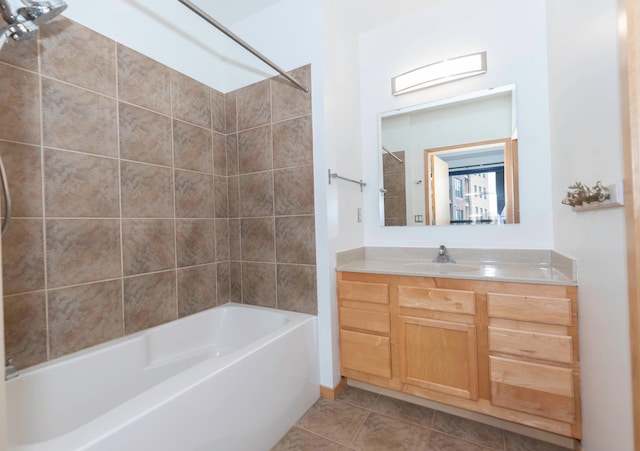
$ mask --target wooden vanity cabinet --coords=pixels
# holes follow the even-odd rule
[[[347,377],[575,438],[581,437],[580,414],[576,287],[376,274],[338,272],[341,372]]]
[[[391,366],[391,328],[389,308],[389,285],[375,276],[362,275],[354,278],[338,274],[338,285],[340,337],[341,372],[344,376],[379,384],[391,379],[392,375]]]

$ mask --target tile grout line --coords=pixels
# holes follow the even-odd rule
[[[41,51],[41,33],[39,30],[36,37],[36,50],[39,104],[40,110],[40,151],[41,173],[42,229],[43,237],[42,241],[43,251],[44,292],[45,300],[45,333],[46,337],[45,346],[46,361],[51,360],[51,346],[49,308],[48,268],[47,259],[46,202],[45,172],[44,137],[44,108],[43,93]]]
[[[122,336],[126,335],[125,293],[124,280],[124,245],[123,222],[122,191],[121,155],[120,134],[119,81],[118,45],[114,40],[115,54],[115,73],[116,95],[116,125],[117,141],[118,193],[119,219],[120,239],[120,280],[121,296],[120,303],[121,307],[122,331]]]

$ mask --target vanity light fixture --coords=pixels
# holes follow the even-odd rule
[[[398,95],[425,88],[485,73],[487,71],[486,56],[487,51],[453,58],[430,64],[410,71],[392,78],[392,95]]]

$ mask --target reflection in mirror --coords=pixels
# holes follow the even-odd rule
[[[380,114],[380,190],[381,223],[386,226],[425,225],[493,224],[519,223],[517,159],[517,131],[515,115],[515,86],[509,85],[427,104]]]

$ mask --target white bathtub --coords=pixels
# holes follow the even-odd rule
[[[319,397],[316,320],[313,316],[234,304],[222,306],[79,352],[23,371],[19,377],[7,383],[8,435],[10,451],[71,451],[78,450],[107,451],[152,451],[268,450]]]

